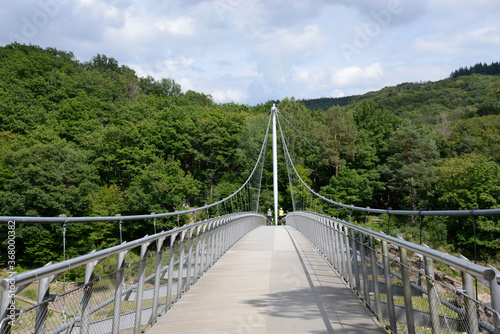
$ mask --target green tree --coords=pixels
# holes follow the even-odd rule
[[[334,170],[334,175],[338,176],[340,167],[346,164],[346,159],[353,159],[357,152],[357,148],[355,142],[357,134],[357,130],[352,111],[337,107],[331,107],[323,115],[321,124],[317,124],[317,128],[314,133],[317,141],[321,143],[321,148],[322,164],[332,167]]]
[[[88,196],[89,206],[89,216],[112,216],[124,212],[126,205],[122,193],[117,185],[111,183],[111,185],[102,187],[100,191],[92,193]]]
[[[360,206],[366,206],[373,201],[373,198],[376,188],[382,185],[378,182],[373,180],[373,176],[378,177],[376,171],[359,170],[347,168],[344,168],[339,171],[339,175],[331,178],[329,185],[322,187],[321,192],[320,193],[327,198],[346,204]]]
[[[87,205],[86,197],[97,190],[97,178],[93,169],[87,162],[87,156],[83,151],[68,145],[63,141],[57,142],[37,142],[31,145],[7,153],[7,162],[9,169],[14,173],[4,181],[0,190],[0,206],[2,215],[53,216],[64,214],[77,216],[85,213]]]
[[[432,187],[436,179],[434,169],[439,160],[437,148],[434,141],[422,128],[418,127],[408,120],[404,120],[394,133],[389,144],[389,151],[390,155],[387,159],[387,163],[382,166],[381,170],[388,180],[388,186],[395,200],[401,193],[405,199],[401,203],[395,202],[398,206],[408,204],[412,210],[418,210],[426,205],[426,201],[431,195]],[[414,223],[414,217],[411,222]]]
[[[439,195],[438,200],[441,208],[451,210],[469,210],[474,207],[483,209],[498,208],[500,195],[500,166],[483,155],[473,154],[469,154],[458,157],[447,159],[438,169],[439,180],[436,184],[436,191]],[[477,242],[479,246],[479,256],[485,259],[498,257],[500,249],[500,219],[496,217],[478,217],[477,222]],[[448,228],[448,241],[461,251],[469,255],[473,254],[474,237],[473,225],[470,219],[458,219],[450,217],[446,220]]]

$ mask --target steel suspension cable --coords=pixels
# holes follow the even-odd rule
[[[500,216],[500,209],[480,209],[474,208],[471,210],[451,210],[429,211],[425,211],[421,210],[417,211],[405,210],[381,209],[365,207],[360,207],[352,205],[349,205],[334,201],[319,194],[309,187],[299,175],[296,169],[287,147],[284,145],[285,154],[290,161],[290,164],[296,176],[308,191],[313,195],[331,204],[337,205],[340,210],[340,207],[358,211],[392,215],[436,216],[459,216],[463,217],[468,216]]]

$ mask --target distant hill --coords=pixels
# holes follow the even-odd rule
[[[481,63],[453,71],[448,79],[433,82],[415,83],[402,83],[395,86],[386,87],[380,90],[366,93],[361,95],[331,98],[326,97],[298,100],[310,110],[326,110],[333,106],[344,106],[364,100],[370,100],[381,104],[398,114],[404,113],[410,107],[415,110],[415,106],[421,107],[430,103],[437,103],[441,111],[454,109],[467,106],[477,108],[477,114],[471,115],[483,116],[491,114],[498,114],[500,107],[498,103],[498,86],[500,82],[500,61],[489,64]],[[493,76],[488,79],[482,76]]]
[[[340,97],[332,98],[324,97],[312,99],[308,99],[298,100],[300,102],[304,104],[308,109],[313,110],[320,110],[318,109],[326,110],[333,106],[344,106],[349,104],[354,99],[360,95],[354,95],[352,96]]]
[[[500,75],[500,62],[495,62],[488,65],[485,63],[478,63],[473,66],[469,67],[462,68],[462,67],[456,70],[451,73],[450,77],[455,78],[461,76],[474,74],[493,75]]]

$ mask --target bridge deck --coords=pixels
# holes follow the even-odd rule
[[[148,332],[148,334],[173,333],[386,333],[372,315],[360,303],[353,293],[343,282],[304,236],[292,227],[286,226],[259,227],[243,238],[228,251]]]

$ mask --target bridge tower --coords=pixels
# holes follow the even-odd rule
[[[273,102],[273,106],[271,109],[273,120],[273,135],[272,139],[273,151],[273,183],[274,203],[274,207],[275,225],[279,224],[278,223],[278,175],[277,144],[276,120],[278,110]]]

